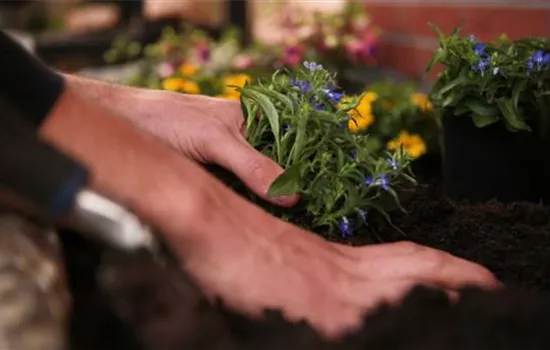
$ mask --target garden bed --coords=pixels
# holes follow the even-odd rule
[[[167,350],[189,348],[212,349],[235,337],[244,336],[238,329],[238,322],[229,327],[226,316],[207,304],[196,289],[174,268],[163,267],[145,257],[129,257],[114,264],[107,263],[102,266],[119,278],[114,282],[108,283],[107,294],[100,293],[95,277],[100,271],[100,251],[77,236],[68,233],[63,235],[67,252],[67,262],[75,306],[72,324],[73,350],[102,349],[140,349],[159,348]],[[381,237],[391,241],[407,239],[429,246],[434,247],[485,265],[509,286],[517,286],[547,292],[550,288],[550,266],[548,262],[548,247],[550,243],[550,208],[528,203],[514,203],[505,205],[495,202],[472,205],[451,203],[442,197],[439,161],[430,158],[418,161],[416,171],[421,184],[414,196],[404,203],[409,215],[398,215],[393,223],[406,233],[406,237],[397,232],[387,232]],[[373,240],[368,237],[354,237],[347,243],[360,244]],[[257,332],[247,326],[247,332]],[[140,340],[145,347],[138,346]],[[116,315],[123,315],[122,320]]]

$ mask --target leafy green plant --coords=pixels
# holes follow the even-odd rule
[[[429,73],[437,63],[443,64],[444,68],[432,90],[430,97],[436,107],[453,112],[455,116],[470,116],[477,127],[485,127],[502,121],[507,129],[512,132],[538,130],[542,135],[547,132],[550,110],[550,40],[542,38],[528,38],[512,41],[503,36],[491,43],[483,43],[472,36],[460,37],[458,27],[448,37],[432,24],[432,28],[439,34],[440,47],[435,53],[427,69]]]
[[[273,159],[286,170],[271,186],[269,193],[272,197],[284,196],[299,193],[301,197],[300,204],[294,208],[282,209],[262,203],[266,209],[285,219],[326,235],[333,235],[339,232],[345,237],[352,235],[354,231],[373,229],[373,223],[376,217],[389,219],[389,211],[400,208],[399,194],[416,182],[409,172],[410,159],[402,149],[381,157],[368,149],[369,135],[352,134],[347,128],[351,118],[349,112],[357,106],[358,98],[341,102],[342,94],[335,90],[335,76],[314,62],[305,62],[303,67],[291,72],[284,70],[277,71],[269,80],[238,88],[241,94],[241,101],[246,118],[247,139],[255,148]],[[259,201],[252,194],[246,193],[254,200]]]

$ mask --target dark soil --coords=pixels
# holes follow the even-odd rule
[[[185,349],[220,350],[244,349],[249,350],[378,349],[466,350],[489,349],[547,349],[550,343],[550,301],[547,294],[542,295],[510,290],[494,295],[478,291],[466,291],[457,305],[451,305],[443,294],[434,291],[418,290],[410,294],[402,307],[384,307],[367,321],[361,331],[338,344],[330,344],[323,341],[305,324],[289,324],[273,313],[263,322],[248,319],[206,302],[199,290],[174,265],[158,263],[147,256],[106,253],[80,237],[66,231],[63,235],[75,308],[72,323],[72,350],[131,350],[138,349],[181,350]],[[442,197],[438,162],[427,161],[417,169],[422,186],[406,204],[408,215],[398,215],[393,223],[406,233],[406,237],[397,232],[386,232],[381,236],[390,241],[406,239],[437,248],[485,265],[509,286],[517,286],[545,292],[550,289],[550,266],[547,256],[550,244],[550,208],[527,203],[505,205],[495,202],[477,205],[453,204]],[[353,244],[370,241],[372,237],[354,237]]]
[[[390,233],[391,239],[409,239],[424,245],[443,250],[486,266],[506,284],[542,290],[550,290],[550,207],[532,203],[520,202],[505,205],[494,201],[483,204],[470,205],[463,203],[452,203],[444,198],[442,191],[442,179],[433,168],[428,171],[420,171],[420,179],[422,184],[411,200],[405,206],[409,215],[399,215],[393,222],[408,236],[404,237],[398,233]]]

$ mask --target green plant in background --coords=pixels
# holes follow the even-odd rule
[[[287,170],[272,184],[269,194],[275,197],[299,193],[302,199],[296,208],[284,209],[262,204],[271,212],[287,220],[326,235],[340,234],[346,238],[355,232],[373,229],[377,212],[383,215],[378,217],[389,219],[388,212],[399,208],[399,192],[416,182],[409,172],[410,157],[401,148],[384,156],[371,152],[368,146],[369,136],[351,133],[348,127],[351,117],[349,113],[358,106],[358,98],[352,98],[342,101],[342,94],[335,90],[335,75],[328,72],[321,66],[312,62],[305,62],[303,67],[292,72],[279,70],[269,80],[240,88],[241,101],[246,118],[247,139],[255,148],[273,159]],[[253,200],[258,199],[248,192]]]
[[[440,131],[439,120],[427,95],[418,91],[416,84],[412,83],[396,83],[387,81],[372,84],[366,88],[358,105],[354,110],[352,114],[355,123],[349,124],[353,132],[360,133],[365,133],[369,135],[368,145],[371,152],[383,152],[396,150],[402,147],[412,159],[416,159],[428,153],[439,153],[440,149],[439,138]]]
[[[550,40],[542,38],[526,38],[512,42],[505,37],[499,38],[492,43],[484,43],[472,36],[460,37],[458,27],[448,37],[432,24],[432,28],[439,34],[440,45],[426,70],[431,71],[437,63],[443,64],[444,68],[432,90],[430,97],[436,107],[452,112],[456,116],[471,117],[476,127],[485,127],[501,121],[510,132],[538,130],[542,134],[547,132],[550,110]]]

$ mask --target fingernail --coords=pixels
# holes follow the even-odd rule
[[[278,202],[287,202],[291,201],[296,197],[294,196],[280,196],[275,198],[275,200]]]

